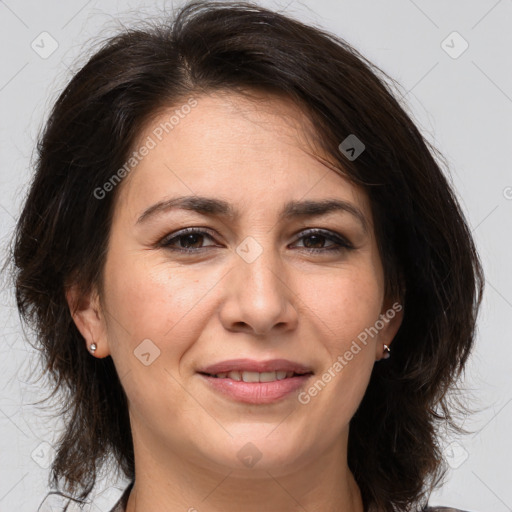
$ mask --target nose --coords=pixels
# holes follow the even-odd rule
[[[279,256],[272,249],[265,248],[254,261],[247,260],[235,253],[234,267],[229,274],[223,303],[220,314],[221,321],[226,329],[230,331],[240,331],[259,336],[271,335],[273,330],[280,332],[295,329],[298,322],[296,303],[298,298],[288,272]]]

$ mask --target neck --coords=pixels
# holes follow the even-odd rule
[[[342,436],[343,442],[310,461],[294,464],[294,469],[277,464],[258,468],[258,463],[250,470],[243,470],[233,467],[212,467],[209,462],[202,463],[189,456],[150,449],[134,441],[135,459],[135,482],[127,503],[126,512],[233,512],[243,510],[247,512],[261,512],[263,503],[267,512],[294,512],[298,510],[338,512],[363,512],[362,498],[356,482],[346,463],[346,436]]]

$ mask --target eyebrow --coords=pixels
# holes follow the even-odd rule
[[[241,215],[230,203],[219,199],[194,195],[178,197],[160,201],[149,207],[140,215],[136,223],[142,223],[159,214],[175,209],[189,210],[206,216],[221,217],[233,221]],[[297,201],[290,201],[285,204],[279,215],[279,221],[297,218],[321,216],[336,211],[347,212],[357,219],[365,232],[369,232],[366,218],[360,209],[351,203],[338,199],[326,199],[318,201],[311,200]]]

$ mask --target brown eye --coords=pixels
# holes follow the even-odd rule
[[[311,230],[298,239],[300,240],[304,240],[304,249],[310,252],[314,252],[327,253],[333,251],[341,251],[351,249],[354,247],[347,240],[336,234],[331,232],[320,230]],[[331,246],[325,247],[326,241],[331,242]]]
[[[303,246],[299,247],[311,253],[327,253],[353,249],[353,245],[341,236],[329,231],[317,230],[310,230],[301,236],[298,240],[303,240]],[[206,239],[214,240],[213,236],[201,229],[195,228],[189,228],[165,237],[158,245],[166,249],[184,252],[198,252],[209,247],[215,247],[215,245],[203,245]]]
[[[209,247],[203,245],[206,238],[213,240],[213,237],[206,232],[202,230],[190,228],[164,238],[159,244],[160,246],[171,250],[176,250],[186,252],[196,252],[205,247]]]

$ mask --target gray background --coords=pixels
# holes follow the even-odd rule
[[[441,441],[451,467],[445,486],[433,495],[430,503],[455,506],[469,511],[492,512],[512,511],[512,439],[509,432],[512,421],[512,386],[510,328],[512,309],[511,237],[512,187],[510,152],[512,129],[512,0],[458,1],[393,0],[389,2],[345,0],[318,0],[298,2],[261,1],[262,5],[283,9],[291,14],[337,33],[402,84],[403,100],[423,132],[449,160],[452,179],[470,223],[483,260],[487,286],[480,318],[476,349],[469,364],[465,384],[470,392],[466,395],[478,412],[465,423],[475,433],[458,439],[447,437]],[[109,1],[0,0],[0,230],[2,257],[27,188],[34,145],[48,108],[68,79],[89,54],[91,38],[107,37],[123,23],[130,26],[137,18],[174,5],[169,2]],[[3,284],[0,307],[0,456],[0,512],[14,510],[35,511],[47,492],[48,467],[52,454],[51,445],[61,429],[61,420],[51,417],[51,411],[29,404],[44,397],[44,382],[29,381],[38,363],[34,350],[24,341],[9,285]],[[126,482],[108,472],[97,486],[98,496],[88,510],[107,511]]]

